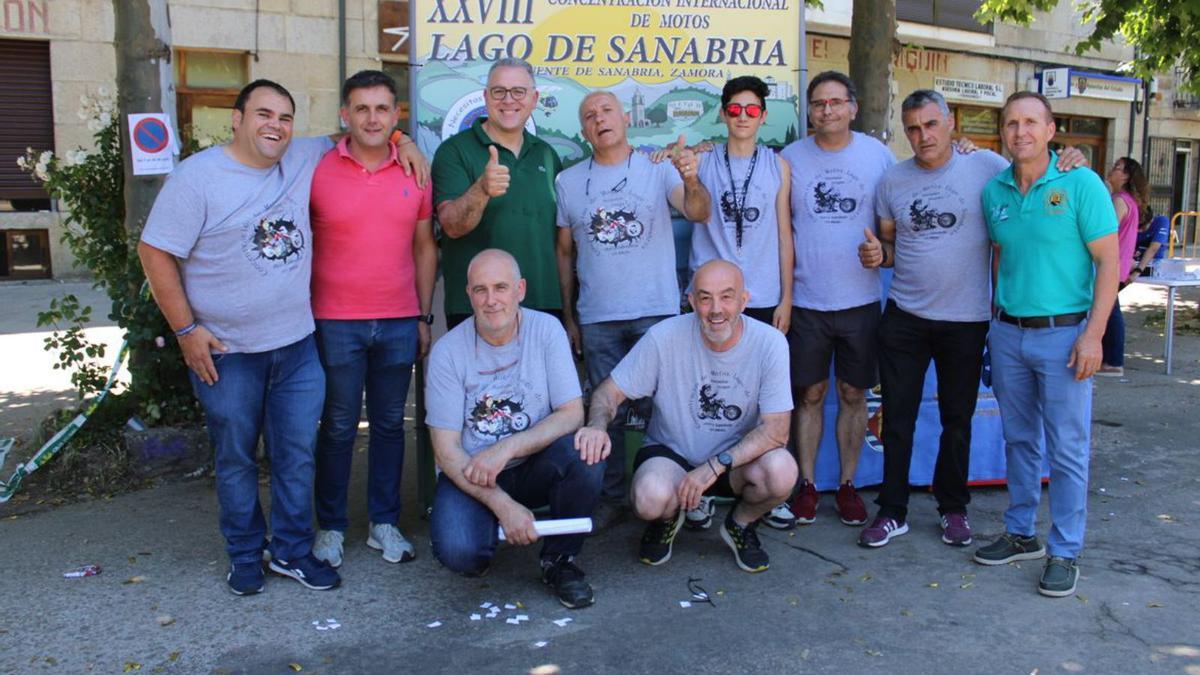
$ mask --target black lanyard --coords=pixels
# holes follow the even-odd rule
[[[750,164],[743,183],[740,200],[739,199],[729,157],[729,148],[726,144],[724,159],[729,177],[731,188],[734,192],[733,199],[736,239],[736,247],[740,250],[742,246],[744,223],[743,210],[748,194],[748,189],[756,166],[758,151],[757,144],[750,160]]]
[[[620,192],[626,186],[631,165],[633,152],[632,148],[627,159],[626,174],[620,181],[610,188],[609,192]],[[589,157],[588,176],[585,185],[585,196],[590,198],[590,189],[591,175],[594,164],[593,157]]]

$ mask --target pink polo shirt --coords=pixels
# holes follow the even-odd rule
[[[414,317],[420,314],[415,278],[413,247],[415,228],[417,221],[432,218],[432,188],[418,189],[414,177],[406,176],[398,163],[395,144],[391,145],[390,158],[371,173],[348,152],[349,137],[345,137],[321,159],[314,173],[310,202],[310,216],[313,235],[312,281],[311,285],[313,314],[316,319],[372,319]]]

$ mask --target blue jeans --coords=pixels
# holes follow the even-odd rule
[[[400,489],[405,448],[404,421],[408,389],[418,345],[417,318],[370,320],[318,320],[316,334],[320,358],[326,374],[325,402],[316,449],[316,482],[315,499],[317,522],[321,529],[345,531],[348,525],[347,503],[354,444],[361,415],[365,383],[369,430],[367,504],[371,524],[396,524],[401,510]]]
[[[651,327],[670,316],[652,316],[629,320],[613,321],[582,324],[580,330],[586,371],[593,391],[606,379],[621,360]],[[626,496],[626,453],[624,441],[624,426],[630,402],[622,405],[608,429],[612,450],[607,462],[601,496],[605,501],[622,502]]]
[[[1007,476],[1010,504],[1004,516],[1007,532],[1024,536],[1033,536],[1041,489],[1040,477],[1043,465],[1043,441],[1050,467],[1049,506],[1051,525],[1048,541],[1049,555],[1076,558],[1082,549],[1085,529],[1089,462],[1092,380],[1075,381],[1074,369],[1067,366],[1073,344],[1086,326],[1086,322],[1070,327],[1035,329],[1024,329],[995,319],[989,337],[994,392],[999,405],[1006,445]]]
[[[259,499],[256,451],[260,435],[270,461],[271,521],[271,556],[289,561],[310,554],[312,543],[312,498],[316,433],[325,390],[325,377],[319,362],[312,334],[297,342],[268,352],[216,354],[212,357],[220,379],[212,386],[204,384],[194,373],[189,373],[193,389],[204,411],[210,439],[214,447],[217,494],[220,508],[220,529],[226,540],[227,553],[233,563],[260,562],[267,530]]]
[[[604,470],[603,462],[589,466],[581,460],[574,446],[574,434],[567,434],[517,466],[503,470],[497,477],[497,486],[518,502],[530,509],[550,505],[550,519],[590,517],[598,501]],[[459,489],[444,473],[438,477],[430,522],[430,537],[434,556],[445,566],[455,572],[472,576],[481,574],[488,568],[498,543],[498,520],[489,508]],[[578,555],[582,548],[586,534],[544,537],[541,553],[542,558]]]

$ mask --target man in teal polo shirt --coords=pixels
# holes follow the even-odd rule
[[[531,65],[521,59],[505,58],[492,64],[484,92],[488,117],[477,119],[472,126],[441,143],[433,160],[434,205],[444,235],[441,243],[447,326],[451,327],[471,316],[472,310],[465,290],[467,266],[472,258],[483,249],[499,248],[515,256],[528,284],[524,306],[561,317],[561,304],[555,254],[555,177],[562,167],[560,158],[549,145],[524,129],[539,99]]]
[[[976,562],[990,566],[1043,557],[1046,553],[1035,532],[1044,444],[1050,466],[1049,503],[1051,526],[1047,540],[1049,555],[1037,591],[1052,598],[1073,595],[1079,575],[1076,560],[1082,548],[1085,527],[1091,423],[1091,378],[1102,362],[1101,338],[1118,288],[1117,222],[1110,195],[1098,175],[1091,171],[1059,172],[1055,166],[1057,156],[1047,149],[1056,129],[1048,100],[1034,92],[1019,92],[1009,97],[1002,112],[1002,138],[1014,162],[984,188],[982,202],[998,265],[995,293],[996,314],[989,335],[994,390],[1000,409],[1005,439],[1010,506],[1005,513],[1005,534],[973,554]]]

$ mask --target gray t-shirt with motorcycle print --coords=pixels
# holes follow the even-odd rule
[[[675,244],[668,195],[682,181],[673,165],[668,160],[655,165],[644,153],[632,152],[627,161],[605,166],[588,159],[561,172],[556,178],[557,226],[570,229],[575,245],[579,295],[577,306],[579,322],[583,324],[678,314],[680,293],[676,272]]]
[[[877,229],[874,206],[876,188],[885,171],[896,162],[893,153],[875,138],[852,131],[852,141],[845,147],[833,152],[822,149],[812,136],[791,143],[781,151],[781,157],[788,161],[791,174],[790,196],[795,255],[793,306],[824,311],[847,309],[879,301],[881,291],[878,270],[862,268],[858,256],[858,246],[865,239],[864,228]]]
[[[1008,166],[1008,161],[992,151],[980,150],[965,155],[954,152],[946,164],[934,170],[923,169],[911,158],[889,169],[877,189],[876,210],[879,218],[895,221],[895,261],[889,296],[900,309],[928,320],[951,321],[988,321],[991,307],[991,245],[983,213],[981,197],[984,187],[991,178]]]
[[[695,223],[692,234],[689,267],[693,274],[704,263],[716,258],[736,263],[744,273],[746,289],[750,292],[749,308],[776,307],[781,297],[779,258],[779,229],[776,202],[782,179],[776,154],[769,147],[759,145],[751,157],[729,156],[726,165],[727,146],[721,143],[703,156],[698,176],[711,195],[712,203],[711,215],[707,223]],[[738,210],[741,214],[742,235],[740,245],[737,234]]]
[[[426,387],[427,424],[433,427],[461,432],[462,449],[472,456],[510,435],[529,429],[551,414],[554,409],[582,395],[566,333],[557,319],[550,315],[522,307],[520,323],[516,336],[505,345],[493,346],[477,335],[474,318],[462,322],[434,344],[430,355]]]
[[[760,415],[787,412],[792,409],[787,342],[783,334],[766,324],[740,315],[744,328],[740,341],[726,352],[714,352],[702,342],[698,318],[694,312],[662,321],[651,328],[612,372],[611,377],[618,388],[629,398],[653,397],[653,411],[643,445],[665,445],[695,466],[733,446],[761,423]]]

